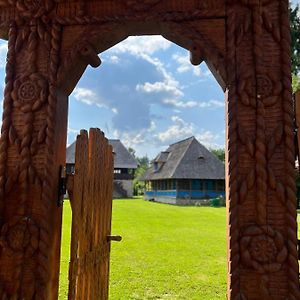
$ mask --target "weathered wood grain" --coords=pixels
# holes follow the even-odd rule
[[[76,143],[76,152],[74,182],[71,201],[72,213],[72,233],[70,259],[69,294],[69,299],[108,299],[109,258],[110,246],[110,242],[106,237],[110,235],[111,221],[112,193],[113,167],[113,160],[112,149],[104,135],[99,129],[91,129],[88,136],[86,131],[82,131],[78,137]]]

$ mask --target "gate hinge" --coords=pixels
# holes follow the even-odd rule
[[[59,169],[59,175],[58,192],[58,199],[57,204],[59,207],[63,205],[64,200],[64,196],[66,193],[66,168],[64,166],[60,166]]]

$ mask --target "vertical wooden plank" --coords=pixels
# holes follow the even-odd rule
[[[104,178],[103,173],[103,158],[104,154],[103,141],[103,133],[99,131],[99,145],[101,145],[100,149],[101,153],[99,159],[99,175],[100,179],[99,183],[98,200],[98,213],[99,211],[98,220],[98,224],[97,241],[99,249],[100,260],[98,265],[97,266],[97,274],[98,278],[97,285],[97,297],[101,298],[101,288],[102,290],[101,282],[102,270],[103,248],[102,232],[103,224],[103,182]]]
[[[107,189],[107,183],[109,179],[109,176],[107,168],[107,141],[105,140],[102,142],[105,143],[105,154],[103,158],[103,168],[104,172],[108,175],[105,178],[103,189],[103,199],[104,205],[103,218],[104,216],[103,225],[103,243],[107,243],[107,236],[108,234],[106,229],[108,220],[107,209],[107,196],[108,198]],[[108,298],[107,291],[108,293],[107,282],[108,276],[107,272],[107,268],[106,266],[108,262],[108,247],[104,247],[103,251],[103,255],[104,257],[102,262],[103,266],[102,283],[103,298],[106,299]],[[108,246],[108,244],[104,245]]]
[[[82,131],[82,138],[84,141],[86,152],[85,159],[83,163],[84,169],[82,173],[83,179],[83,192],[81,201],[82,201],[80,214],[82,214],[80,218],[81,222],[77,225],[80,226],[80,239],[78,253],[79,274],[78,277],[78,293],[75,299],[86,299],[87,292],[86,290],[85,271],[85,267],[83,263],[83,259],[85,254],[86,234],[86,214],[88,202],[87,200],[88,186],[88,155],[89,151],[88,142],[88,135],[86,131]]]
[[[72,227],[71,253],[70,276],[69,299],[79,299],[104,300],[108,299],[109,254],[110,247],[107,237],[110,233],[112,198],[113,160],[112,149],[104,135],[99,129],[90,129],[89,138],[85,132],[79,136],[76,145],[76,159],[74,183],[74,199],[72,203],[73,220]]]
[[[298,130],[297,131],[297,135],[298,147],[298,157],[300,157],[300,125],[300,91],[299,91],[295,93],[295,107],[296,125]]]
[[[105,198],[106,207],[105,216],[106,214],[105,225],[105,238],[109,235],[111,234],[111,224],[112,208],[112,204],[113,172],[113,159],[112,148],[107,142],[106,146],[105,165],[106,175],[107,173],[106,182],[106,190],[105,194],[106,200]],[[106,257],[104,266],[105,268],[105,288],[102,290],[106,293],[105,296],[107,300],[108,298],[109,286],[109,268],[110,248],[110,244],[108,244],[106,250]]]
[[[87,149],[87,133],[81,130],[81,134],[77,137],[76,144],[75,169],[74,180],[73,195],[73,199],[70,199],[71,203],[72,213],[72,224],[71,239],[70,258],[69,281],[69,294],[68,296],[70,300],[76,299],[76,294],[80,288],[80,282],[78,282],[78,263],[79,251],[81,236],[81,227],[80,225],[82,217],[81,211],[82,211],[83,196],[84,190],[84,183],[86,179],[86,174]]]
[[[103,204],[104,206],[103,197],[103,181],[105,177],[105,175],[103,171],[103,163],[105,155],[104,149],[105,146],[103,142],[104,138],[104,134],[103,133],[99,131],[99,142],[100,148],[99,169],[99,178],[98,193],[97,208],[98,212],[97,229],[97,243],[99,251],[100,258],[99,263],[97,266],[97,278],[98,278],[96,287],[97,291],[97,298],[100,299],[101,297],[101,288],[102,290],[101,281],[102,268],[103,252],[103,240],[102,236],[103,220]]]
[[[93,258],[94,260],[92,264],[91,269],[90,275],[92,279],[90,283],[91,283],[90,287],[91,299],[97,299],[97,289],[98,275],[96,271],[98,266],[97,262],[99,258],[98,259],[97,246],[97,239],[96,237],[98,228],[97,227],[99,211],[98,206],[99,201],[98,197],[99,193],[99,185],[101,178],[99,175],[100,170],[99,167],[101,155],[101,145],[99,142],[99,135],[100,133],[98,129],[90,129],[90,137],[93,142],[91,145],[91,155],[92,155],[90,163],[91,163],[91,175],[90,179],[92,182],[93,193],[92,206],[92,212],[91,221],[92,231],[90,243],[90,248],[93,254]]]

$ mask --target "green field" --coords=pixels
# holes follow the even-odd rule
[[[195,207],[181,207],[142,201],[143,200],[113,200],[113,216],[112,233],[122,235],[123,242],[112,244],[111,259],[110,290],[110,299],[120,299],[124,300],[135,299],[190,299],[204,300],[217,299],[226,299],[226,243],[225,208]],[[65,207],[60,287],[60,299],[67,299],[68,241],[70,237],[70,209],[67,201]]]

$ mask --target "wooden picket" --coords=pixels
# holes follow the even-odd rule
[[[71,179],[69,177],[67,186],[70,196],[72,212],[72,225],[69,276],[69,300],[108,300],[109,261],[112,201],[113,171],[113,154],[112,149],[104,135],[99,129],[90,129],[89,134],[84,130],[81,131],[76,141],[75,172]]]
[[[300,156],[299,150],[300,146],[300,91],[299,91],[294,94],[294,98],[295,114],[295,120],[297,131],[297,136],[298,152],[297,154],[299,158]]]

